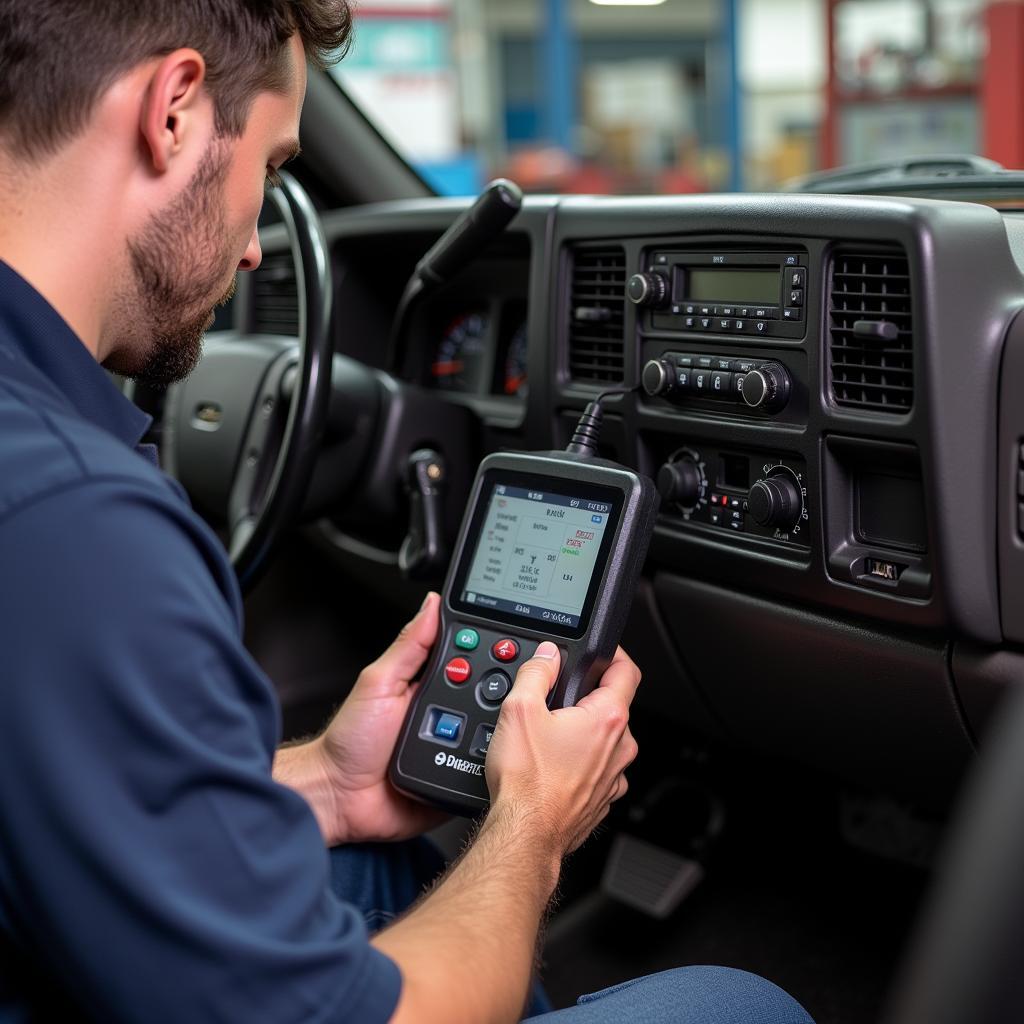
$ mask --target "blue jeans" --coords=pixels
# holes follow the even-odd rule
[[[757,975],[722,967],[700,966],[679,968],[636,979],[580,998],[576,1006],[553,1012],[539,985],[534,987],[527,1018],[547,1024],[642,1024],[814,1024],[813,1019],[795,1000],[778,987]],[[412,904],[422,891],[445,867],[439,851],[425,839],[395,844],[368,844],[331,849],[332,888],[340,898],[360,908],[371,932],[377,931]]]

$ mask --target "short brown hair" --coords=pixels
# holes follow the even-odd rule
[[[117,78],[144,61],[187,46],[198,50],[207,62],[206,85],[213,101],[217,133],[237,136],[243,132],[253,100],[260,91],[284,89],[287,69],[285,43],[298,32],[309,60],[322,68],[340,58],[351,40],[352,12],[349,0],[0,0],[0,141],[20,155],[35,159],[55,151],[84,127],[98,98]]]

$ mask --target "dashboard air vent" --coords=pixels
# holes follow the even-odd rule
[[[626,269],[624,248],[606,245],[591,247],[578,246],[573,251],[569,306],[568,345],[569,377],[575,381],[601,383],[620,383],[624,376],[624,314]]]
[[[297,336],[299,328],[298,305],[298,292],[294,262],[289,251],[265,255],[259,267],[254,273],[253,290],[253,333]]]
[[[833,259],[831,283],[830,322],[831,385],[836,404],[881,412],[906,413],[913,404],[913,372],[911,291],[908,259],[902,251],[868,253],[839,252]]]

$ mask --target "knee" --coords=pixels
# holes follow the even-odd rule
[[[651,1020],[675,1022],[679,1024],[814,1024],[813,1019],[799,1003],[782,989],[760,976],[739,969],[711,966],[693,966],[674,969],[626,983],[614,989],[584,997],[581,1002],[616,996],[642,1007]]]

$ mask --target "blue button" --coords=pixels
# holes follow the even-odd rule
[[[457,716],[445,713],[440,715],[434,727],[434,736],[448,740],[457,740],[461,726],[461,721]]]

